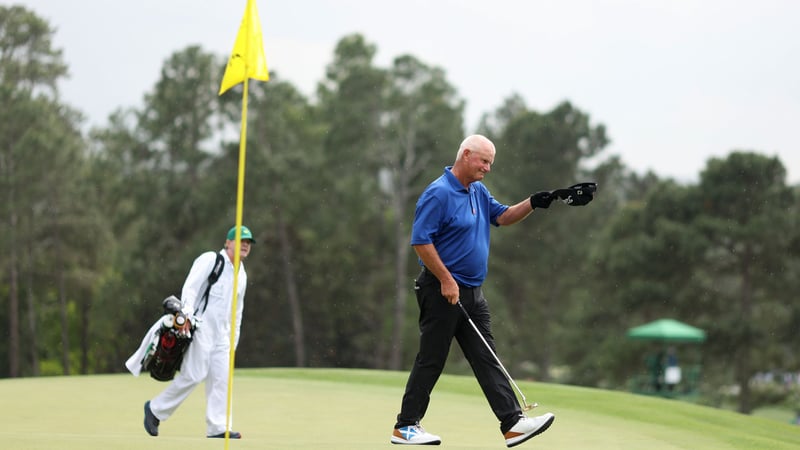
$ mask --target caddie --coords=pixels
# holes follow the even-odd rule
[[[243,263],[240,261],[237,284],[236,323],[231,323],[233,295],[236,226],[228,231],[223,249],[218,252],[209,251],[196,258],[183,285],[181,296],[183,314],[199,323],[193,336],[193,340],[185,354],[180,370],[167,387],[158,396],[144,403],[144,429],[152,436],[158,436],[160,423],[170,418],[198,384],[205,381],[206,401],[206,433],[208,438],[225,438],[227,415],[227,392],[229,376],[231,326],[235,331],[234,349],[239,340],[247,278]],[[240,257],[242,261],[248,256],[255,240],[249,227],[242,226],[240,232]],[[209,279],[217,259],[217,254],[221,254],[224,266],[218,280],[207,290]],[[242,433],[228,429],[230,439],[240,439]]]

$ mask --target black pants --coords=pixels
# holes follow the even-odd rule
[[[516,424],[522,413],[513,390],[499,365],[458,307],[449,303],[441,294],[440,283],[432,273],[424,270],[415,282],[415,291],[419,307],[420,347],[409,376],[395,428],[411,425],[421,421],[426,412],[430,399],[430,395],[444,368],[453,337],[455,337],[494,413],[500,422],[500,429],[503,434]],[[494,341],[491,333],[491,324],[489,308],[480,288],[468,288],[460,286],[460,301],[490,346],[495,351]]]

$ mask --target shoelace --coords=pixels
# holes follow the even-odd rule
[[[408,426],[404,428],[406,431],[402,433],[404,438],[409,440],[415,436],[424,435],[425,431],[423,427],[417,423],[418,424]]]

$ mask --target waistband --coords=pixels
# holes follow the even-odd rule
[[[424,264],[421,269],[420,275],[426,275],[432,277],[438,283],[440,282],[433,272],[429,270]],[[461,290],[480,290],[482,286],[470,287],[465,285],[461,283],[456,280],[458,285]]]

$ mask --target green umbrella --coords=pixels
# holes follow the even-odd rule
[[[662,319],[629,329],[627,335],[630,339],[651,340],[656,340],[674,342],[702,342],[706,339],[706,334],[703,330],[672,319]]]

